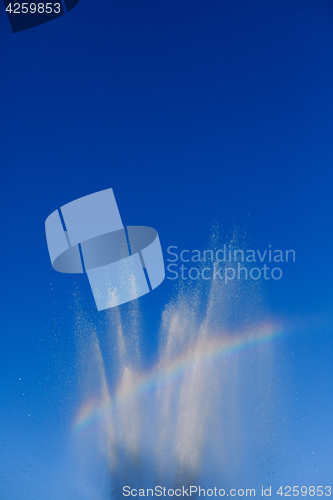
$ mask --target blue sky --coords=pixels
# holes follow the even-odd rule
[[[61,418],[75,403],[76,393],[63,382],[73,376],[74,342],[71,337],[69,306],[75,285],[93,305],[87,282],[81,277],[57,274],[50,265],[44,233],[44,221],[52,211],[71,200],[112,186],[124,224],[152,226],[158,230],[164,252],[169,245],[192,249],[205,249],[215,220],[220,223],[221,239],[229,240],[235,223],[246,233],[250,248],[295,248],[297,262],[284,266],[283,280],[264,284],[267,305],[272,315],[301,319],[308,332],[285,341],[285,351],[295,350],[291,387],[299,387],[303,409],[310,414],[311,440],[317,444],[323,469],[333,456],[326,443],[332,443],[332,431],[327,422],[332,414],[332,349],[331,324],[332,285],[333,39],[333,8],[329,0],[236,1],[100,0],[97,5],[89,0],[81,0],[71,12],[38,28],[12,34],[3,8],[0,14],[1,105],[2,239],[2,323],[0,372],[1,382],[1,453],[9,483],[0,483],[5,500],[16,500],[31,483],[29,467],[37,471],[46,455],[45,434],[52,421],[52,450],[57,450],[62,423]],[[163,285],[140,301],[147,317],[147,353],[156,351],[156,327],[162,309],[173,293],[173,282],[166,280]],[[45,466],[44,478],[52,467],[52,460]],[[37,485],[32,498],[40,498]],[[299,439],[306,448],[305,432]],[[28,423],[28,410],[33,417],[33,424]],[[59,397],[64,408],[59,412]]]

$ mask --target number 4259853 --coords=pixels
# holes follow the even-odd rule
[[[6,7],[6,11],[10,13],[21,14],[30,13],[34,14],[35,13],[60,13],[61,8],[60,3],[34,3],[30,3],[24,2],[26,3],[14,3],[12,8],[12,2]]]
[[[300,496],[298,495],[305,496],[331,496],[331,486],[325,486],[327,487],[320,486],[314,487],[316,486],[296,486],[290,487],[292,486],[281,486],[276,493],[282,496]]]

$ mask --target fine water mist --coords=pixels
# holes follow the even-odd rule
[[[156,335],[159,345],[155,363],[148,362],[145,353],[145,320],[140,313],[139,300],[108,311],[99,316],[99,324],[94,323],[88,312],[81,311],[77,315],[75,327],[79,354],[78,368],[80,389],[80,402],[73,422],[72,437],[77,466],[79,498],[95,500],[114,498],[123,499],[123,486],[145,490],[159,485],[169,490],[196,485],[202,488],[258,488],[265,479],[273,480],[277,467],[279,431],[276,422],[282,402],[278,395],[279,380],[275,357],[275,345],[280,341],[281,325],[271,321],[264,309],[259,282],[237,280],[227,284],[217,279],[179,282],[172,299],[165,307],[160,322],[160,328]]]

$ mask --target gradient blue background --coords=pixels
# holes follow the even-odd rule
[[[75,380],[75,347],[71,331],[71,296],[76,285],[87,299],[87,307],[94,306],[87,279],[55,273],[49,263],[43,224],[50,212],[71,200],[112,186],[124,224],[153,226],[158,230],[164,251],[170,245],[199,250],[206,246],[214,220],[220,222],[222,237],[230,238],[235,221],[247,232],[251,248],[293,248],[296,252],[296,263],[284,266],[283,280],[265,283],[266,300],[273,316],[298,318],[302,327],[284,341],[283,349],[288,363],[289,397],[293,401],[291,426],[300,434],[294,437],[301,449],[295,453],[295,468],[304,459],[309,477],[329,477],[333,460],[332,403],[332,297],[333,35],[333,3],[323,0],[235,0],[231,1],[165,0],[101,0],[97,2],[82,0],[72,11],[53,22],[13,35],[3,7],[0,13],[0,31],[2,262],[0,388],[0,500],[44,499],[58,467],[57,456],[67,437],[63,434],[77,400]],[[152,355],[156,350],[156,327],[163,307],[173,292],[173,281],[167,281],[153,293],[139,300],[147,316],[146,351]]]

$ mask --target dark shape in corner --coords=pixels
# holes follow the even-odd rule
[[[61,16],[66,12],[63,5],[62,0],[54,0],[51,2],[47,2],[47,0],[37,1],[32,1],[16,3],[15,1],[4,0],[5,7],[13,33],[19,32],[25,30],[44,24]],[[79,0],[64,0],[67,11],[71,10],[73,8],[78,4]],[[47,8],[49,12],[45,12]]]
[[[67,10],[67,12],[74,8],[77,4],[78,4],[79,0],[63,0],[65,1],[65,5]]]

